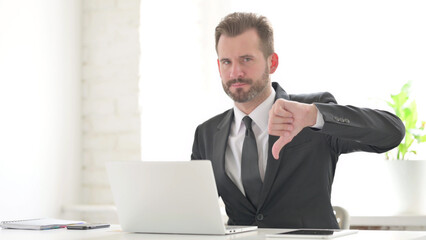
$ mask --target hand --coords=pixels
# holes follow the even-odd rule
[[[311,104],[306,104],[282,99],[278,99],[273,105],[269,113],[268,131],[270,135],[278,136],[280,137],[274,144],[272,148],[272,153],[274,158],[277,159],[279,158],[279,154],[281,150],[287,143],[291,142],[294,137],[301,131],[306,127],[315,125],[317,116],[317,112],[318,110],[315,105]]]

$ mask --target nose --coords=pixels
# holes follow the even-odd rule
[[[230,74],[230,78],[233,79],[242,78],[244,77],[244,73],[242,68],[240,64],[236,63],[232,65]]]

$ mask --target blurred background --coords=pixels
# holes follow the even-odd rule
[[[1,185],[0,220],[42,217],[76,218],[91,221],[118,222],[104,164],[109,161],[141,160],[146,161],[188,161],[190,157],[195,128],[205,120],[232,107],[232,103],[223,92],[217,68],[213,29],[226,14],[236,11],[256,12],[269,18],[275,31],[275,49],[279,56],[279,68],[271,77],[291,93],[330,91],[340,104],[394,111],[386,104],[392,94],[397,94],[405,83],[412,81],[411,97],[417,102],[419,119],[426,121],[426,97],[424,93],[426,77],[426,3],[422,1],[398,1],[360,0],[356,1],[196,0],[0,0],[0,181]],[[357,153],[341,157],[337,167],[332,198],[333,204],[344,206],[353,216],[371,216],[426,215],[426,211],[403,213],[397,210],[392,176],[388,173],[384,154]],[[426,160],[426,147],[420,144],[409,158]],[[418,191],[426,195],[422,183],[417,183]]]

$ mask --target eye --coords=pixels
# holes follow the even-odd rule
[[[230,61],[228,60],[223,60],[220,62],[224,65],[229,65],[230,63]]]
[[[252,60],[250,57],[245,57],[243,60],[244,62],[248,62]]]

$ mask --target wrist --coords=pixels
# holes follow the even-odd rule
[[[317,121],[318,110],[317,108],[314,104],[310,104],[309,117],[310,120],[309,125],[311,127],[315,125],[316,125]]]

